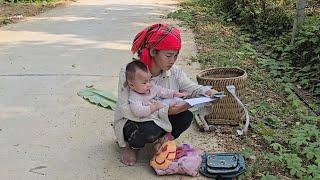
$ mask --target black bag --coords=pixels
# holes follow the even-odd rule
[[[245,171],[245,164],[244,157],[238,153],[206,153],[208,152],[204,153],[202,157],[202,161],[200,167],[200,173],[205,176],[213,178],[222,179],[229,179],[237,177]]]

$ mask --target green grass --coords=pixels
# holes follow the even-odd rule
[[[309,113],[290,88],[293,85],[284,83],[275,78],[277,71],[271,72],[267,69],[267,66],[273,66],[276,68],[281,68],[287,66],[283,63],[282,67],[272,61],[265,55],[269,51],[259,48],[264,47],[250,39],[251,35],[246,33],[238,26],[229,22],[222,21],[217,14],[209,14],[207,9],[201,6],[196,1],[189,1],[182,2],[182,8],[179,10],[170,14],[169,17],[180,19],[187,25],[193,29],[198,49],[198,54],[190,59],[200,62],[203,68],[222,66],[237,66],[247,71],[248,75],[248,79],[246,85],[247,92],[245,101],[251,117],[251,127],[248,136],[241,141],[248,147],[243,152],[247,158],[248,169],[242,178],[247,179],[276,179],[276,176],[286,176],[294,178],[310,179],[319,178],[320,170],[320,139],[320,134],[315,130],[320,128],[320,118]],[[256,157],[255,161],[250,160],[250,156]]]

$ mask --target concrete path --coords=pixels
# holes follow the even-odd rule
[[[113,111],[92,105],[75,94],[87,85],[93,85],[97,88],[117,93],[118,70],[131,59],[130,47],[135,34],[144,27],[152,23],[163,22],[176,23],[170,20],[163,20],[159,18],[175,8],[173,1],[137,0],[80,0],[68,7],[55,9],[20,23],[0,28],[0,179],[65,179],[70,180],[77,179],[154,179],[158,178],[148,164],[148,155],[141,155],[137,165],[130,167],[125,166],[119,162],[119,149],[116,143],[112,127],[113,119]],[[179,139],[179,143],[186,142],[210,150],[214,149],[212,135],[201,134],[194,125]],[[185,59],[196,51],[190,30],[182,30],[184,46],[179,59]],[[180,64],[193,77],[198,70],[195,66],[187,67],[187,61],[180,60]],[[203,179],[203,177],[192,178],[184,176],[168,176],[160,179]]]

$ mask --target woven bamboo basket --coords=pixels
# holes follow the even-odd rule
[[[220,92],[224,92],[227,96],[218,101],[212,105],[213,112],[205,117],[205,121],[206,120],[208,124],[220,124],[237,125],[244,120],[244,112],[243,107],[240,106],[232,95],[227,91],[226,86],[230,85],[234,85],[236,88],[236,93],[241,101],[243,93],[245,86],[245,82],[247,78],[247,73],[242,69],[235,67],[219,67],[215,68],[212,68],[201,71],[197,76],[197,80],[199,84],[204,85],[211,85],[215,89]]]

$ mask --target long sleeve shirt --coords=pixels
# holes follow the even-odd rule
[[[128,119],[129,120],[139,122],[153,121],[160,127],[166,131],[171,133],[172,127],[168,118],[168,111],[169,107],[167,106],[153,113],[147,117],[138,117],[133,114],[130,108],[129,97],[129,88],[126,86],[124,86],[125,80],[125,68],[122,68],[119,73],[118,94],[118,98],[117,105],[115,111],[114,125],[114,129],[117,140],[120,147],[126,147],[127,145],[124,140],[123,133],[123,128]],[[170,70],[161,72],[159,76],[151,78],[151,80],[154,84],[170,89],[177,91],[185,91],[194,97],[200,94],[203,94],[209,90],[210,90],[210,87],[202,86],[190,80],[187,76],[181,69],[174,65]]]

